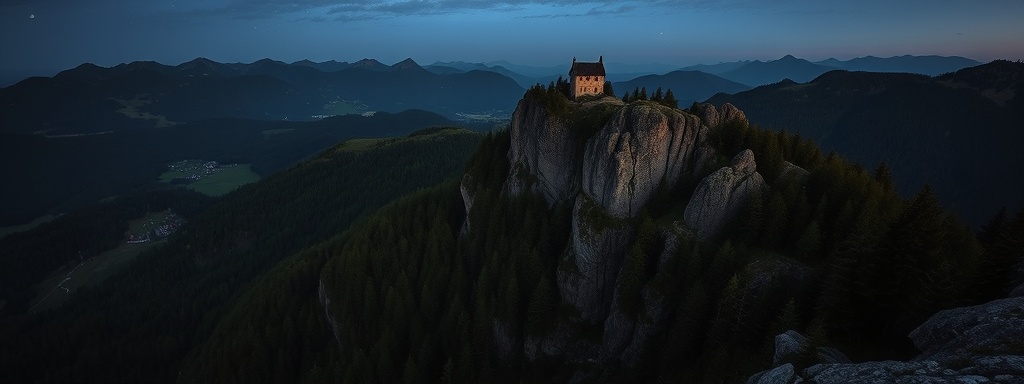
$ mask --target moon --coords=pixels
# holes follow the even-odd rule
[[[35,15],[34,14],[30,14],[29,17],[30,19],[34,19],[35,17]]]

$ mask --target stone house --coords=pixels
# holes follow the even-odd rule
[[[570,82],[570,95],[573,100],[581,96],[599,95],[603,93],[606,73],[603,63],[603,56],[601,56],[598,62],[577,62],[575,56],[569,72]]]

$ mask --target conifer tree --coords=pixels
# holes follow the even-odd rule
[[[654,93],[651,98],[651,101],[657,102],[661,102],[663,98],[663,91],[661,87],[658,87]]]
[[[615,95],[613,87],[611,82],[609,81],[605,81],[603,89],[603,93],[608,96],[615,97]]]
[[[663,100],[661,102],[662,104],[671,108],[678,108],[678,101],[675,97],[671,89],[668,89],[665,93]]]

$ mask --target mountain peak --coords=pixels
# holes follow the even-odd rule
[[[352,68],[359,68],[377,71],[387,71],[390,67],[374,59],[364,58],[352,64]]]
[[[392,64],[392,68],[397,69],[422,69],[422,67],[416,63],[413,59],[407,58],[393,65]]]

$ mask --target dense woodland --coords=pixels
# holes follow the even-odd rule
[[[34,316],[7,317],[3,327],[2,381],[382,382],[565,382],[578,369],[590,371],[594,381],[737,382],[770,365],[773,335],[791,328],[809,335],[814,345],[836,346],[855,360],[906,358],[914,353],[905,335],[937,310],[1004,297],[1024,245],[1024,212],[998,214],[977,235],[941,206],[928,186],[907,200],[896,193],[891,169],[884,163],[869,171],[794,135],[733,122],[715,129],[710,141],[721,156],[714,166],[660,193],[638,217],[614,225],[633,225],[638,229],[623,266],[627,283],[614,294],[631,313],[642,306],[639,291],[650,290],[673,304],[673,318],[635,367],[568,362],[554,356],[525,357],[522,344],[494,339],[496,326],[521,341],[565,331],[582,340],[601,340],[600,325],[572,323],[573,311],[560,303],[555,277],[570,235],[570,206],[549,207],[539,195],[510,196],[501,192],[508,170],[509,132],[499,131],[486,136],[433,132],[353,153],[338,147],[307,163],[240,190],[215,203],[161,249],[143,256],[123,273],[79,294],[58,310]],[[770,190],[754,199],[724,234],[702,243],[674,229],[697,181],[741,150],[751,148]],[[464,172],[475,199],[467,218],[456,178]],[[678,237],[679,246],[663,268],[653,262],[666,246],[666,232]],[[526,93],[564,107],[564,98],[552,87]],[[807,177],[783,178],[787,161],[808,170]],[[384,204],[377,212],[347,224]],[[588,119],[568,112],[567,119]]]
[[[139,256],[131,265],[98,285],[81,288],[60,309],[38,314],[4,314],[0,328],[0,344],[4,345],[0,359],[0,381],[169,382],[177,379],[181,361],[188,353],[208,339],[230,307],[254,281],[282,259],[324,241],[344,230],[353,220],[402,195],[459,175],[481,135],[463,130],[432,130],[409,138],[382,140],[366,148],[347,148],[340,145],[307,162],[226,195],[189,222],[167,244]],[[26,233],[26,237],[48,233],[38,230]],[[303,331],[311,325],[302,322]]]

